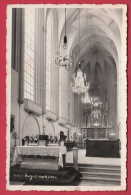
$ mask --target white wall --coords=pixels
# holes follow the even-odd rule
[[[18,144],[21,144],[21,140],[23,136],[28,135],[33,135],[35,133],[39,134],[39,127],[42,134],[42,116],[38,117],[29,115],[24,109],[24,105],[23,104],[19,105],[18,100],[18,81],[18,74],[17,72],[12,70],[11,75],[11,114],[15,116],[15,130],[17,133],[19,139],[18,140]],[[33,118],[35,117],[36,119]],[[37,123],[36,121],[37,119]],[[26,133],[27,131],[27,135]]]

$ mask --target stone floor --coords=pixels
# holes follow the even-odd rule
[[[93,164],[108,165],[120,165],[120,158],[110,158],[94,157],[86,157],[86,151],[85,149],[81,149],[79,150],[78,151],[78,163],[81,164]],[[69,163],[73,163],[73,152],[71,151],[69,152],[67,152],[66,158],[66,162]]]
[[[78,151],[78,163],[80,164],[84,164],[101,165],[112,165],[112,166],[114,165],[119,166],[120,164],[120,158],[104,158],[98,157],[100,158],[96,157],[86,157],[86,151],[85,149],[81,149],[79,150]],[[81,182],[77,185],[81,187],[82,186],[111,186],[110,182],[108,185],[108,183],[104,184],[103,182],[103,184],[93,181],[95,182],[87,181],[89,182],[85,181],[87,182],[83,181],[79,181]],[[66,163],[73,163],[73,152],[71,151],[69,152],[67,152],[66,159]],[[9,184],[14,185],[21,185],[24,183],[12,182]],[[113,187],[113,184],[112,185]]]

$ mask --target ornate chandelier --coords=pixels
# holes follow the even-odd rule
[[[91,103],[94,108],[96,108],[101,107],[103,103],[101,101],[99,98],[100,97],[93,96],[89,99],[91,99]]]
[[[75,93],[80,94],[86,93],[86,92],[88,88],[88,84],[86,79],[86,75],[83,71],[82,73],[81,66],[81,65],[80,62],[77,70],[74,74],[73,77],[72,87],[72,91]]]
[[[68,42],[66,30],[66,7],[65,9],[65,32],[63,40],[63,42],[62,46],[63,46],[62,50],[62,54],[58,55],[55,59],[55,64],[59,66],[60,67],[65,67],[66,70],[70,70],[71,69],[73,64],[72,60],[72,56],[69,56],[67,53],[67,44]]]
[[[75,73],[73,75],[72,90],[74,93],[81,94],[86,93],[88,84],[87,82],[86,75],[82,70],[81,68],[81,64],[79,61],[78,67],[76,69]],[[80,8],[79,10],[79,57],[80,55]]]
[[[70,70],[72,67],[73,63],[72,56],[68,57],[68,55],[64,55],[62,56],[63,55],[57,56],[55,59],[56,66],[57,65],[60,67],[65,67],[66,70]]]
[[[88,88],[89,90],[89,85],[88,83],[87,90],[85,93],[81,98],[81,102],[84,104],[91,104],[91,99],[89,95]]]

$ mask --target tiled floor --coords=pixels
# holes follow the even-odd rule
[[[82,150],[78,150],[78,163],[83,164],[81,163],[86,164],[94,164],[109,165],[120,165],[120,158],[110,158],[94,157],[86,157],[86,150],[84,149],[80,149]],[[73,152],[71,151],[72,152],[67,152],[66,158],[66,162],[69,163],[73,163]]]

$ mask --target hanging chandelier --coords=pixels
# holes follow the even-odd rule
[[[91,99],[88,91],[89,87],[89,84],[87,87],[87,91],[85,92],[81,98],[81,102],[84,104],[91,104]]]
[[[55,64],[59,66],[60,67],[65,67],[66,70],[70,70],[73,64],[72,55],[69,55],[67,54],[68,42],[66,28],[67,28],[66,23],[66,7],[65,10],[65,26],[64,24],[65,28],[65,31],[63,41],[61,50],[61,54],[56,57],[55,60]]]
[[[89,99],[91,99],[91,103],[94,108],[96,108],[101,107],[103,103],[102,102],[99,97],[93,96]]]
[[[66,70],[71,70],[73,63],[72,56],[68,57],[68,55],[64,55],[62,56],[61,54],[59,57],[58,55],[55,59],[55,64],[59,66],[60,67],[65,67]]]
[[[86,75],[82,70],[81,67],[81,62],[79,62],[74,74],[73,75],[72,90],[74,93],[81,94],[86,93],[88,85]],[[80,8],[79,10],[79,57],[80,55]]]
[[[67,39],[66,26],[66,7],[65,10],[65,32],[63,42],[63,48],[66,49],[67,49]]]
[[[88,85],[86,77],[86,75],[83,71],[82,73],[80,61],[79,64],[77,71],[74,73],[73,78],[72,86],[72,90],[74,93],[81,94],[86,93],[87,89],[88,89]]]

